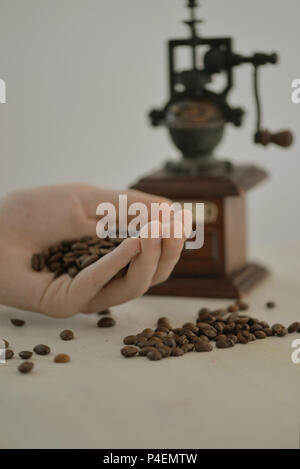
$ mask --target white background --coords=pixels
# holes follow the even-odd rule
[[[165,41],[169,37],[186,36],[186,29],[180,22],[188,13],[182,0],[0,0],[0,77],[7,82],[7,104],[0,105],[0,196],[15,188],[73,181],[84,181],[107,187],[124,188],[146,172],[161,165],[167,157],[176,157],[177,151],[170,143],[165,129],[151,129],[146,114],[153,107],[163,105],[167,99],[167,74]],[[300,77],[299,42],[300,0],[225,0],[203,0],[201,15],[207,20],[201,31],[207,35],[230,35],[234,37],[237,51],[246,54],[256,51],[278,51],[281,56],[280,67],[269,66],[261,72],[264,103],[264,125],[272,130],[290,127],[297,135],[300,116],[300,106],[291,103],[291,81]],[[237,89],[231,96],[232,105],[245,107],[248,111],[243,130],[228,126],[225,139],[217,154],[242,163],[251,162],[267,168],[272,178],[249,195],[250,239],[252,246],[273,243],[293,244],[298,241],[300,232],[299,201],[299,174],[300,166],[298,141],[289,152],[272,146],[267,149],[253,145],[254,111],[251,68],[245,65],[237,73]]]

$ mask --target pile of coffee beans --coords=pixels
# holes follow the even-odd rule
[[[64,274],[68,274],[72,279],[82,270],[112,251],[118,246],[119,246],[124,239],[118,238],[109,238],[101,239],[97,237],[85,236],[79,239],[74,239],[64,240],[57,244],[53,245],[39,253],[33,254],[31,261],[32,270],[39,272],[45,269],[54,273],[54,277],[57,278]]]
[[[242,301],[238,301],[226,309],[221,309],[214,311],[202,308],[199,312],[195,323],[191,322],[187,322],[178,328],[173,328],[168,318],[162,317],[158,321],[155,329],[145,329],[136,335],[130,335],[124,338],[123,342],[125,346],[121,349],[121,353],[124,357],[129,358],[139,355],[153,361],[157,361],[169,357],[178,357],[184,354],[192,351],[199,352],[211,352],[214,348],[213,343],[217,349],[224,349],[231,348],[238,344],[248,344],[257,340],[261,340],[270,337],[283,337],[290,333],[300,332],[300,322],[296,322],[292,324],[287,328],[281,324],[275,324],[271,326],[268,322],[255,318],[249,315],[240,313],[248,309],[248,304]]]

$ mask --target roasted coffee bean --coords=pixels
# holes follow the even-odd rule
[[[202,322],[209,323],[209,324],[214,322],[215,320],[215,318],[208,312],[201,312],[198,314],[198,318],[197,322]]]
[[[253,333],[257,332],[258,331],[263,330],[263,327],[259,324],[258,323],[250,327],[250,332]]]
[[[156,328],[155,332],[157,332],[164,333],[165,335],[169,333],[170,329],[165,327],[159,327],[157,328]]]
[[[152,346],[162,346],[163,344],[163,339],[161,339],[159,338],[154,336],[149,339],[148,338],[147,345]],[[167,345],[166,343],[165,345]]]
[[[288,332],[291,333],[300,332],[300,324],[299,322],[295,322],[291,324],[288,328]]]
[[[234,342],[226,336],[224,337],[226,338],[222,338],[218,337],[216,341],[216,347],[220,349],[225,349],[230,348],[234,346]]]
[[[178,357],[184,355],[184,353],[182,349],[178,347],[173,347],[175,348],[172,348],[171,352],[171,356],[174,357]]]
[[[77,267],[73,266],[74,267],[70,267],[67,272],[68,272],[68,275],[72,278],[73,278],[79,273],[79,269]]]
[[[164,337],[162,340],[164,345],[170,347],[176,347],[176,342],[174,338],[175,337]]]
[[[197,326],[199,331],[201,332],[202,330],[207,329],[211,327],[210,324],[203,322],[197,322]]]
[[[168,336],[169,335],[165,332],[158,330],[157,329],[155,333],[154,331],[153,337],[157,337],[162,339],[163,338]]]
[[[9,342],[4,339],[0,339],[0,344],[2,348],[2,346],[4,342],[4,347],[6,350],[9,346]]]
[[[21,363],[18,368],[19,372],[23,374],[27,374],[27,373],[31,372],[34,367],[34,363],[32,362],[26,361],[22,363]]]
[[[97,313],[97,314],[101,316],[104,315],[110,315],[111,313],[112,312],[108,309],[106,309],[104,310]]]
[[[184,329],[184,333],[185,337],[186,337],[190,340],[191,338],[195,337],[195,334],[189,329]]]
[[[147,356],[147,354],[151,351],[156,351],[157,349],[155,347],[147,346],[145,347],[144,347],[139,351],[139,355],[142,356]]]
[[[203,329],[203,335],[204,335],[210,339],[212,339],[216,338],[218,334],[217,334],[216,330],[212,327],[211,328],[205,329]]]
[[[258,339],[264,339],[268,336],[266,334],[263,330],[259,330],[259,331],[254,332],[255,337]]]
[[[148,339],[145,337],[143,337],[139,339],[136,343],[137,346],[141,348],[147,346],[145,345],[149,345],[148,343]]]
[[[134,335],[128,335],[130,336],[126,336],[123,340],[123,343],[126,345],[136,345],[136,336]]]
[[[270,325],[265,321],[261,321],[258,323],[261,327],[262,326],[263,329],[270,328]],[[299,325],[300,327],[300,324]]]
[[[252,341],[256,341],[257,340],[254,334],[251,333],[250,336],[250,340]]]
[[[277,336],[279,337],[283,337],[287,335],[288,333],[288,332],[287,328],[283,327],[282,329],[278,329],[276,333]]]
[[[184,344],[188,343],[188,339],[184,336],[176,336],[175,339],[176,345],[179,345],[180,346]]]
[[[186,343],[188,344],[183,344],[181,348],[184,353],[186,353],[190,352],[195,349],[193,348],[195,347],[193,343]],[[204,344],[204,342],[201,343]]]
[[[147,328],[145,329],[144,329],[142,333],[145,338],[149,339],[154,335],[154,331],[152,329],[148,328]]]
[[[51,351],[50,347],[46,345],[42,344],[39,344],[35,346],[34,349],[33,349],[36,354],[41,355],[48,355]]]
[[[215,324],[214,322],[214,328],[217,332],[219,334],[223,332],[225,326],[224,323],[220,322],[216,322]]]
[[[33,354],[31,351],[23,351],[19,352],[20,359],[21,358],[27,360],[31,358]]]
[[[5,352],[5,359],[8,360],[13,358],[14,354],[14,352],[10,349],[6,349]]]
[[[73,340],[74,338],[74,334],[72,330],[63,330],[60,334],[60,338],[65,341]]]
[[[20,319],[12,319],[10,320],[13,325],[17,327],[21,327],[25,325],[25,321]]]
[[[157,351],[161,354],[163,358],[167,358],[170,357],[172,348],[165,346],[163,346],[157,349]],[[188,345],[190,345],[189,343]]]
[[[31,265],[33,270],[37,272],[39,272],[44,269],[45,263],[45,259],[43,255],[44,254],[33,254],[32,258],[31,259]]]
[[[157,324],[158,328],[164,327],[165,328],[169,330],[172,329],[172,328],[168,319],[169,318],[163,317],[162,317],[158,319]]]
[[[267,337],[271,337],[274,336],[275,333],[274,332],[272,328],[266,328],[262,330],[265,332],[265,333]]]
[[[211,352],[213,350],[213,346],[209,343],[201,342],[197,342],[195,345],[195,351],[198,352]]]
[[[235,304],[230,306],[227,309],[227,311],[233,313],[237,313],[240,309],[238,305]]]
[[[248,325],[249,321],[250,318],[245,316],[242,317],[241,315],[236,321],[237,324],[246,325],[244,324]]]
[[[188,322],[186,323],[184,323],[182,327],[183,329],[187,329],[192,328],[194,327],[194,323]]]
[[[57,363],[66,363],[70,362],[71,359],[69,355],[62,353],[57,355],[56,355],[54,359],[54,362]]]
[[[281,324],[277,324],[279,323],[275,324],[272,327],[273,331],[277,334],[277,332],[282,330],[283,328],[284,330],[284,326]]]
[[[223,332],[224,334],[231,333],[235,330],[236,326],[234,322],[231,322],[227,324],[224,327]]]
[[[272,309],[276,307],[276,303],[273,301],[269,301],[266,303],[266,307],[269,309]]]
[[[238,300],[236,303],[239,308],[240,311],[243,311],[248,309],[249,307],[249,305],[245,302],[241,300]]]
[[[121,353],[124,357],[129,358],[133,357],[138,354],[138,349],[136,347],[132,346],[128,345],[130,346],[126,346],[121,349]]]
[[[238,343],[241,344],[248,344],[250,342],[251,338],[251,334],[249,332],[249,336],[247,333],[245,336],[243,331],[240,331],[237,335]],[[246,330],[245,332],[247,332]]]
[[[236,335],[232,334],[228,334],[227,337],[227,338],[231,339],[234,343],[235,345],[238,341],[238,337]]]
[[[149,360],[153,361],[157,361],[162,359],[163,358],[162,354],[157,350],[152,351],[148,352],[147,357]]]
[[[112,317],[103,317],[98,321],[97,326],[100,328],[107,328],[115,326],[116,322]]]
[[[201,342],[208,343],[209,341],[208,337],[203,335],[204,336],[197,337],[199,336],[195,336],[190,339],[190,342],[194,344],[199,343],[197,342]]]
[[[60,261],[63,257],[63,253],[61,252],[57,252],[57,253],[51,256],[48,261],[52,264],[53,263]]]

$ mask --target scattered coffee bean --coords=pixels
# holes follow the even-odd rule
[[[45,263],[45,259],[43,255],[44,254],[33,254],[32,258],[31,259],[31,265],[33,270],[37,272],[39,272],[44,269]]]
[[[142,334],[145,338],[149,339],[154,335],[154,331],[152,329],[148,328],[147,328],[143,330]]]
[[[184,353],[182,349],[178,347],[174,347],[173,349],[172,347],[171,356],[174,357],[178,357],[183,355]]]
[[[14,354],[14,352],[10,349],[6,349],[5,352],[5,359],[8,360],[13,358]]]
[[[46,355],[50,354],[51,350],[49,346],[43,344],[39,344],[35,346],[34,349],[33,349],[36,354],[41,355]]]
[[[27,360],[31,358],[33,354],[31,351],[23,351],[19,352],[20,359],[21,358]]]
[[[128,336],[123,339],[123,343],[126,345],[135,345],[137,341],[137,340],[135,335],[130,335]]]
[[[124,357],[129,358],[133,357],[133,356],[137,355],[139,349],[133,346],[126,346],[121,349],[121,353]]]
[[[144,347],[139,351],[139,355],[142,356],[147,356],[148,353],[152,351],[155,351],[156,349],[155,347],[147,346],[145,347]]]
[[[239,308],[240,311],[243,311],[248,309],[249,307],[249,305],[245,302],[241,300],[238,300],[236,303],[236,304]]]
[[[225,349],[230,348],[234,346],[234,342],[232,340],[227,337],[223,338],[218,338],[216,342],[216,347],[220,349]]]
[[[272,309],[276,307],[276,303],[273,301],[269,301],[266,303],[266,307],[269,309]]]
[[[65,341],[73,340],[74,338],[74,334],[72,330],[63,330],[60,334],[60,338]]]
[[[9,346],[9,342],[4,339],[0,339],[0,345],[2,346],[4,342],[4,347],[6,350]]]
[[[116,322],[112,317],[103,317],[103,318],[99,320],[97,324],[99,328],[107,328],[115,326]]]
[[[23,374],[27,374],[27,373],[31,372],[34,367],[34,363],[32,362],[26,361],[22,363],[21,363],[18,368],[19,372]]]
[[[183,344],[181,348],[184,353],[186,353],[190,352],[194,350],[194,347],[196,350],[196,345],[195,345],[191,343],[185,343],[187,344]]]
[[[13,325],[17,327],[21,327],[25,325],[25,321],[20,319],[12,319],[10,320]]]
[[[288,328],[288,332],[291,333],[300,332],[300,324],[299,322],[295,322],[291,324]]]
[[[213,350],[213,346],[211,344],[203,342],[197,342],[195,345],[195,351],[198,352],[211,352]]]
[[[54,362],[57,363],[66,363],[70,362],[71,359],[69,355],[67,354],[62,353],[57,355],[56,355],[54,359]]]
[[[157,361],[162,359],[163,358],[161,353],[157,350],[154,350],[149,352],[148,351],[147,358],[152,361]],[[183,355],[183,352],[182,353]]]
[[[266,333],[262,330],[258,330],[260,331],[256,331],[254,334],[257,339],[265,339],[267,337]]]

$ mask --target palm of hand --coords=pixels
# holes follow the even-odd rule
[[[105,201],[117,204],[117,192],[107,191],[81,184],[66,185],[19,191],[7,197],[0,205],[0,256],[1,262],[0,283],[2,290],[0,297],[1,302],[21,308],[39,312],[56,317],[65,317],[80,312],[95,312],[143,294],[151,284],[164,280],[169,274],[179,257],[183,244],[183,240],[170,240],[166,243],[163,256],[162,245],[155,240],[128,239],[112,253],[85,269],[73,281],[66,274],[55,280],[52,273],[38,273],[31,270],[31,255],[66,238],[78,238],[85,235],[95,235],[96,223],[96,208],[99,203]],[[160,199],[133,191],[128,193],[129,199],[142,201],[147,204]],[[130,262],[130,268],[125,278],[110,280]],[[148,263],[148,270],[141,281],[141,273]]]

